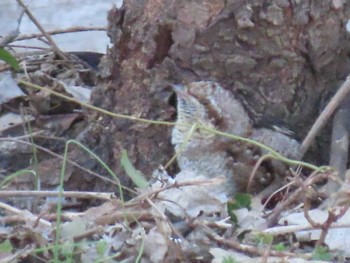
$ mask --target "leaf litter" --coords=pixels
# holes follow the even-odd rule
[[[325,231],[324,223],[330,216],[330,212],[315,208],[307,213],[318,225],[312,225],[299,204],[306,204],[301,196],[282,209],[278,224],[270,225],[269,218],[274,208],[268,209],[262,205],[262,195],[254,196],[249,202],[245,199],[246,205],[229,207],[230,202],[239,202],[225,195],[226,181],[220,177],[213,179],[186,169],[171,177],[162,168],[154,172],[151,182],[146,183],[141,171],[135,169],[125,153],[121,163],[138,187],[132,200],[124,201],[117,195],[110,193],[110,199],[92,204],[85,204],[78,198],[44,198],[32,197],[32,192],[23,197],[4,198],[1,203],[2,213],[0,231],[1,262],[16,261],[27,258],[33,262],[47,261],[52,259],[53,246],[58,246],[59,258],[68,262],[249,262],[257,261],[268,262],[326,262],[318,259],[329,256],[340,261],[350,256],[347,247],[349,234],[343,229],[349,221],[347,211],[333,210],[334,215],[342,213],[336,224],[329,224],[323,245],[327,245],[329,251],[315,253],[315,245]],[[54,152],[62,152],[66,140],[79,134],[88,125],[83,121],[87,118],[78,104],[61,100],[49,93],[34,91],[16,84],[18,80],[26,79],[29,73],[33,83],[47,87],[83,102],[88,102],[96,79],[95,71],[79,63],[63,67],[52,53],[24,60],[26,70],[12,77],[7,73],[1,77],[0,84],[5,80],[11,91],[1,103],[6,110],[0,118],[7,118],[7,125],[1,125],[1,134],[14,141],[0,140],[2,179],[21,169],[32,169],[41,174],[40,187],[55,192],[63,162],[62,158],[39,154],[39,162],[35,163],[30,139],[34,137],[37,145]],[[75,164],[69,164],[64,179],[64,188],[78,190],[93,181],[93,175],[77,170]],[[20,191],[34,189],[33,175],[29,173],[11,180],[2,190]],[[86,167],[95,162],[79,149],[69,150],[69,158]],[[347,207],[348,189],[345,183],[338,196]],[[62,213],[57,215],[54,208],[59,201],[63,207]],[[56,228],[60,228],[59,243],[55,244]],[[289,192],[285,192],[277,202],[285,202]],[[62,222],[58,227],[55,223],[58,215]],[[28,143],[24,148],[22,140]],[[77,87],[80,91],[72,93]]]

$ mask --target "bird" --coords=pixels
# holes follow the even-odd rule
[[[199,127],[204,127],[251,139],[268,146],[287,158],[300,160],[300,143],[279,129],[255,127],[251,119],[241,103],[232,92],[224,88],[219,83],[208,80],[191,82],[184,84],[172,85],[177,98],[177,118],[171,136],[171,141],[174,146],[178,165],[181,170],[191,170],[200,175],[204,175],[209,178],[221,176],[227,179],[224,190],[229,196],[237,192],[246,192],[250,176],[256,163],[263,154],[268,152],[255,145],[221,136],[216,135],[207,130],[193,129],[195,123]],[[269,185],[274,179],[277,173],[284,173],[283,168],[275,162],[265,162],[257,170],[252,183],[252,192],[257,193]]]

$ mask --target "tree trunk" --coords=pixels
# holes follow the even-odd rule
[[[349,1],[333,0],[316,1],[312,0],[297,1],[207,0],[125,0],[122,9],[112,9],[108,17],[109,25],[109,35],[113,44],[104,64],[104,73],[93,97],[93,103],[97,106],[119,113],[155,120],[175,121],[175,109],[170,104],[172,92],[167,84],[201,80],[215,80],[234,93],[240,99],[253,120],[258,124],[264,124],[266,118],[282,120],[300,138],[304,137],[322,108],[349,72],[346,25],[349,18],[350,5]],[[119,175],[123,174],[119,161],[121,148],[127,150],[131,160],[138,169],[149,175],[158,165],[163,164],[172,156],[173,150],[170,144],[170,128],[162,125],[148,125],[133,121],[102,116],[97,124],[91,126],[90,135],[95,134],[96,141],[91,141],[91,145],[96,146],[96,150]]]

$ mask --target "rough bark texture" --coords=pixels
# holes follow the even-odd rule
[[[322,1],[310,0],[299,1],[205,0],[125,0],[121,10],[113,9],[109,15],[109,34],[113,45],[109,52],[100,84],[94,95],[94,104],[115,112],[149,119],[173,121],[175,117],[174,108],[169,105],[172,92],[166,83],[181,83],[198,80],[215,80],[238,96],[256,123],[263,124],[266,116],[284,121],[289,129],[295,132],[299,138],[303,138],[323,106],[349,72],[349,64],[345,25],[349,17],[350,5],[348,1],[326,0]],[[96,131],[96,141],[90,141],[92,145],[98,145],[96,150],[120,176],[122,172],[119,163],[120,151],[123,147],[128,151],[130,158],[137,168],[149,175],[159,164],[164,164],[173,152],[170,143],[169,127],[158,125],[150,125],[119,119],[113,119],[103,116],[90,132]]]

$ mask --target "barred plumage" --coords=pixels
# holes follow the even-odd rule
[[[272,129],[262,128],[258,129],[254,127],[248,115],[241,104],[232,93],[225,89],[216,82],[208,81],[201,81],[197,82],[192,82],[184,86],[178,85],[174,85],[174,90],[177,95],[177,110],[178,118],[172,134],[172,142],[174,145],[177,153],[191,128],[182,125],[183,123],[192,124],[196,123],[225,132],[253,139],[262,143],[270,147],[285,156],[294,159],[298,159],[300,151],[300,144],[295,140],[289,137],[283,133]],[[264,152],[255,146],[226,138],[196,131],[193,135],[190,140],[181,151],[177,159],[180,169],[190,169],[208,177],[223,176],[228,179],[227,189],[227,193],[231,194],[236,191],[244,191],[251,172],[257,160]],[[254,186],[256,191],[262,189],[269,180],[266,178],[277,172],[270,165],[259,167]],[[279,165],[278,173],[281,170]]]

